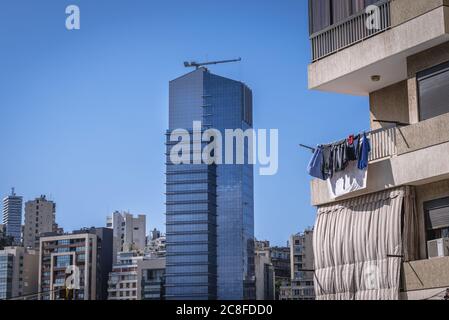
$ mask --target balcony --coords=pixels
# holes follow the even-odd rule
[[[372,149],[369,160],[367,188],[337,199],[330,198],[327,182],[316,179],[312,180],[311,185],[312,205],[318,206],[331,203],[337,200],[342,200],[395,187],[406,185],[418,186],[444,180],[449,178],[449,162],[441,160],[449,158],[449,113],[411,125],[377,130],[369,133]]]
[[[416,54],[443,43],[449,41],[449,8],[445,0],[424,1],[420,0],[400,0],[388,1],[384,0],[378,3],[379,9],[379,20],[378,29],[370,29],[365,26],[367,17],[365,12],[357,14],[327,28],[311,35],[312,61],[308,68],[309,82],[309,89],[348,94],[366,96],[375,91],[407,79],[407,58]],[[379,81],[373,81],[372,76],[380,76]]]
[[[329,55],[337,52],[357,43],[365,40],[390,28],[391,24],[390,9],[390,1],[381,1],[378,5],[380,16],[379,25],[375,28],[369,29],[365,26],[370,16],[364,11],[363,11],[325,29],[315,33],[310,36],[312,50],[312,61],[314,62]]]

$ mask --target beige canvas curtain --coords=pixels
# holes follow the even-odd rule
[[[399,298],[400,284],[400,268],[403,260],[413,260],[417,252],[417,237],[418,231],[414,191],[412,187],[404,187],[360,197],[319,208],[314,234],[315,286],[317,300],[395,300]]]

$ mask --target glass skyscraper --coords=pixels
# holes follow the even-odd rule
[[[169,155],[172,148],[177,142],[170,142],[170,133],[177,129],[187,130],[192,137],[194,121],[202,121],[202,131],[213,128],[219,130],[224,135],[226,129],[252,129],[252,92],[245,84],[212,74],[206,68],[200,68],[170,82],[169,127],[167,134],[166,210],[167,238],[166,299],[211,299],[255,299],[254,258],[254,229],[253,166],[247,163],[238,165],[216,164],[186,164],[176,165],[171,163]]]

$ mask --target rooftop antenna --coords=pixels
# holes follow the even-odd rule
[[[14,196],[15,196],[15,189],[13,186],[11,189],[11,195]]]
[[[202,67],[209,65],[213,65],[220,64],[229,63],[238,62],[242,61],[242,58],[238,58],[238,59],[227,60],[215,61],[199,63],[195,61],[188,62],[184,62],[184,66],[187,68],[191,67],[195,67],[197,70]]]

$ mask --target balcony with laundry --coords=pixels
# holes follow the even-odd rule
[[[309,0],[309,12],[311,52],[311,61],[308,72],[310,89],[365,96],[372,92],[401,81],[407,79],[407,57],[445,42],[449,40],[449,1],[445,0],[334,0]]]
[[[403,185],[412,185],[416,186],[444,180],[449,178],[449,161],[442,159],[449,159],[449,112],[414,124],[396,123],[392,120],[382,120],[385,127],[367,132],[366,135],[370,142],[370,149],[366,171],[366,184],[358,189],[341,196],[334,197],[329,189],[328,179],[312,179],[311,184],[311,199],[312,205],[317,206],[366,194],[376,192]]]

